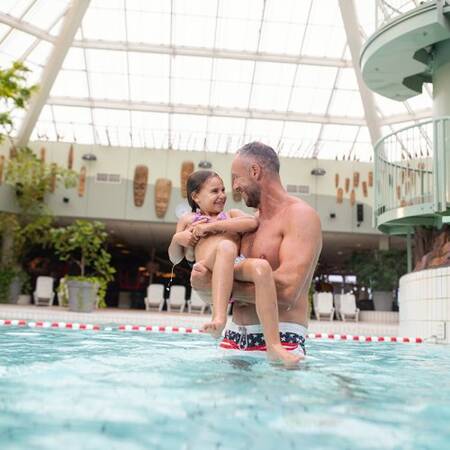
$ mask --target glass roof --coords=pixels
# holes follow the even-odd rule
[[[57,140],[102,145],[168,148],[198,151],[233,152],[246,141],[259,140],[273,146],[282,156],[371,160],[372,153],[368,128],[337,0],[283,0],[282,5],[276,0],[91,0],[70,47],[61,49],[67,52],[30,139]],[[15,60],[23,60],[32,71],[29,80],[38,84],[52,50],[59,50],[65,14],[73,3],[69,0],[2,0],[0,4],[0,67],[5,67]],[[384,133],[415,120],[417,113],[422,118],[431,113],[431,93],[428,88],[423,94],[405,102],[396,102],[374,95]],[[372,33],[378,23],[389,19],[395,12],[416,6],[414,0],[368,0],[355,3],[363,40]],[[24,113],[16,115],[16,124],[19,129]]]

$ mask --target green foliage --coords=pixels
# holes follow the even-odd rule
[[[33,92],[37,89],[37,85],[27,86],[26,74],[30,71],[22,62],[14,62],[10,68],[4,69],[0,69],[0,99],[2,104],[0,116],[0,144],[4,139],[6,134],[9,136],[13,128],[12,114],[14,110],[24,108],[28,102]]]
[[[407,263],[406,252],[401,250],[389,250],[387,251],[375,250],[373,251],[362,251],[354,252],[349,260],[346,264],[346,268],[357,277],[359,284],[369,287],[374,291],[390,291],[394,289],[398,286],[398,281],[401,276],[407,272]]]
[[[17,270],[10,267],[5,267],[0,270],[0,303],[8,303],[9,299],[10,287],[13,280],[17,274]]]
[[[75,171],[63,168],[55,164],[47,164],[42,161],[28,148],[22,148],[17,151],[17,155],[8,162],[4,181],[15,189],[17,201],[23,214],[48,214],[44,201],[45,195],[51,192],[55,186],[61,183],[67,188],[75,187],[77,182],[77,174]]]
[[[89,281],[97,283],[99,286],[98,296],[100,301],[98,306],[105,306],[104,300],[108,281],[112,281],[115,270],[110,264],[111,256],[104,247],[107,239],[107,233],[103,224],[97,221],[92,222],[84,220],[78,220],[66,227],[52,229],[50,233],[52,243],[59,258],[63,261],[71,261],[77,264],[80,269],[80,277],[69,277],[66,279],[76,279],[80,281]]]

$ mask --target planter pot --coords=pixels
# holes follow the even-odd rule
[[[18,296],[17,303],[19,305],[30,305],[31,303],[31,295],[28,295],[22,294]]]
[[[373,294],[373,298],[374,306],[376,311],[392,311],[393,300],[393,296],[391,291],[374,291]]]
[[[96,309],[97,301],[97,292],[99,287],[96,283],[85,281],[67,280],[67,285],[69,293],[69,302],[68,306],[70,311],[79,312],[91,312]]]
[[[21,291],[22,285],[22,283],[19,277],[15,277],[12,281],[10,286],[9,293],[9,303],[13,304],[17,304],[19,296]]]

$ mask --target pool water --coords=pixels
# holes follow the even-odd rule
[[[0,449],[96,449],[234,449],[439,449],[450,448],[450,347],[432,345],[311,341],[307,344],[309,358],[298,371],[284,370],[254,358],[224,358],[209,336],[137,333],[73,331],[6,328],[0,330]]]

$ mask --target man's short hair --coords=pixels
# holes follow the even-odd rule
[[[260,142],[252,142],[245,145],[238,150],[236,154],[243,156],[254,159],[265,169],[270,172],[278,174],[279,173],[280,165],[279,159],[277,153],[271,147]]]

